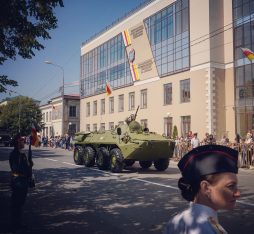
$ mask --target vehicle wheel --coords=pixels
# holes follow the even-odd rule
[[[147,168],[151,167],[152,163],[152,161],[139,161],[140,166],[144,169],[149,169]]]
[[[85,146],[83,160],[84,164],[86,167],[90,167],[94,166],[95,162],[95,151],[92,147],[88,146],[86,148]]]
[[[135,160],[129,159],[128,160],[124,160],[124,163],[126,167],[131,166],[135,163]]]
[[[122,171],[123,167],[123,157],[120,149],[116,148],[115,148],[110,151],[110,169],[112,172],[116,172],[117,173]]]
[[[168,167],[169,163],[169,159],[161,159],[154,161],[154,167],[159,171],[165,171]]]
[[[73,158],[76,165],[82,165],[83,163],[83,158],[82,160],[84,153],[83,147],[79,146],[78,146],[76,147],[75,147],[73,155]]]
[[[109,151],[104,147],[100,147],[97,155],[97,162],[96,160],[97,165],[100,170],[107,170],[109,167],[109,160],[110,162]]]

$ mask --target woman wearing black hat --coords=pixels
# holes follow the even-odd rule
[[[196,148],[188,153],[179,161],[178,166],[183,176],[178,180],[178,186],[181,191],[181,194],[183,198],[190,202],[190,207],[186,210],[172,218],[168,223],[164,233],[169,234],[175,233],[180,234],[198,234],[227,233],[218,221],[217,212],[219,210],[232,210],[235,206],[236,200],[241,196],[237,186],[238,183],[236,174],[238,173],[237,160],[238,162],[238,153],[237,151],[225,146],[215,145],[204,145]]]

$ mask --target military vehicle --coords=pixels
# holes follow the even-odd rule
[[[134,116],[133,114],[125,120],[126,123],[119,124],[112,130],[89,132],[90,133],[80,132],[75,134],[74,141],[74,162],[79,165],[83,164],[87,167],[92,167],[96,163],[99,169],[104,170],[110,169],[113,172],[121,172],[124,167],[131,166],[137,161],[139,161],[140,166],[145,169],[149,168],[153,163],[155,168],[159,171],[163,171],[168,168],[170,156],[172,158],[174,147],[174,142],[154,132],[150,132],[148,128],[142,127],[139,122],[136,121],[137,114],[139,107],[138,107]]]

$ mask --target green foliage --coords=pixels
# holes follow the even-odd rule
[[[7,104],[5,105],[0,106],[0,127],[6,129],[13,135],[17,134],[20,131],[21,134],[26,136],[31,134],[31,129],[32,123],[33,123],[37,131],[41,131],[43,127],[41,110],[40,110],[38,105],[34,102],[34,100],[28,97],[19,96],[7,102]]]
[[[31,59],[35,55],[34,50],[40,50],[45,48],[40,42],[42,38],[45,40],[50,39],[49,30],[57,28],[57,18],[55,17],[53,9],[59,5],[59,6],[63,7],[63,0],[0,0],[0,66],[8,59],[15,60],[17,54],[26,59]],[[5,86],[8,85],[15,86],[18,84],[12,80],[8,80],[6,76],[0,76],[0,92],[6,92]]]
[[[174,125],[173,130],[173,137],[174,141],[178,136],[178,132],[177,127],[178,126]]]
[[[0,76],[0,93],[5,92],[5,94],[7,90],[6,86],[8,85],[12,86],[16,86],[18,85],[17,81],[12,80],[8,79],[7,80],[7,76]]]

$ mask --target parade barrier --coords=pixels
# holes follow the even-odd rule
[[[238,163],[240,168],[254,169],[254,143],[250,143],[246,144],[247,143],[240,143],[238,144],[234,143],[230,143],[226,144],[221,144],[232,148],[238,151],[239,153],[239,158]],[[173,156],[173,160],[175,161],[179,161],[187,152],[191,150],[191,146],[189,141],[176,141],[176,143]],[[200,146],[201,145],[203,145],[206,143],[201,142]],[[216,142],[216,144],[220,144],[220,142]]]

